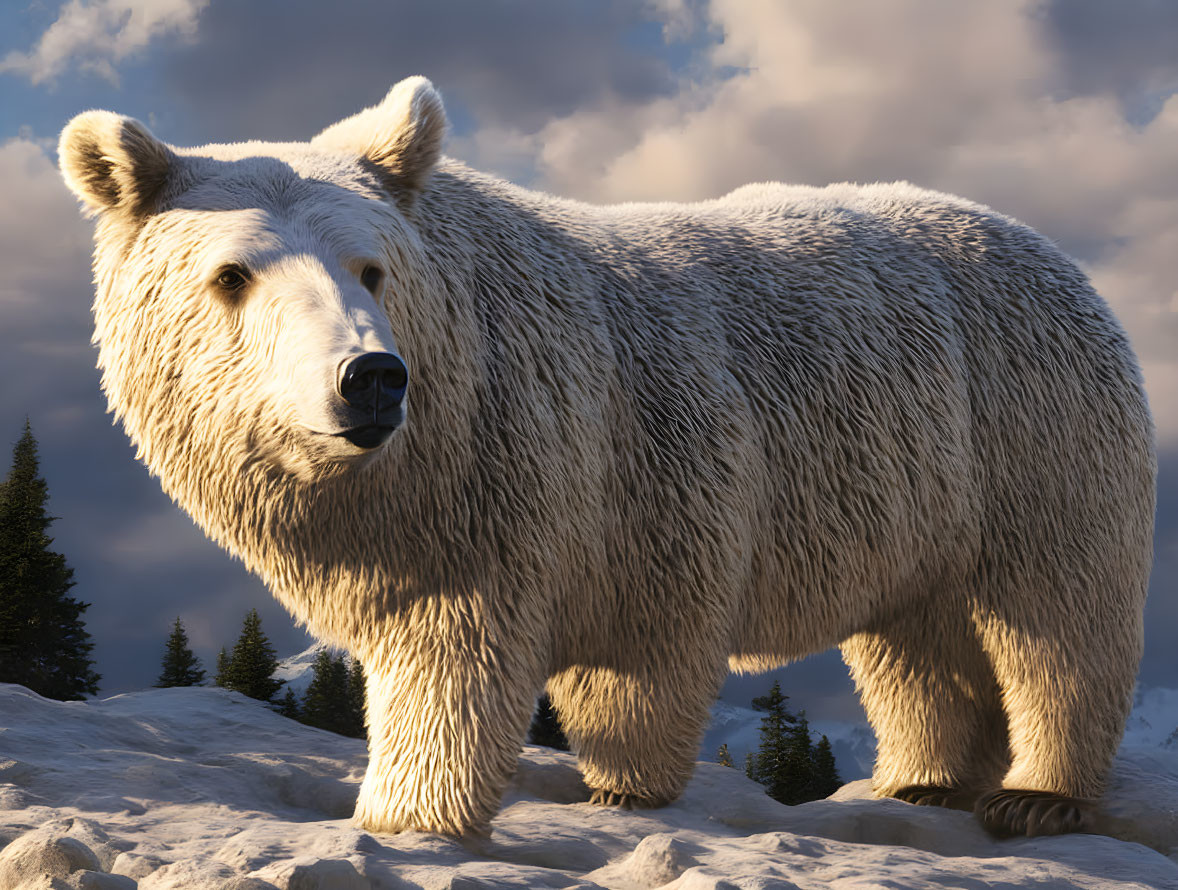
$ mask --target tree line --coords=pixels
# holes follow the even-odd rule
[[[830,742],[824,734],[815,744],[811,736],[804,710],[794,714],[785,706],[789,698],[781,693],[779,682],[775,681],[767,695],[754,698],[751,705],[756,710],[766,712],[760,731],[760,744],[757,752],[748,752],[745,765],[746,776],[765,786],[767,795],[782,803],[792,805],[825,798],[834,793],[842,784]],[[735,766],[725,744],[717,751],[717,762],[730,767]]]
[[[91,605],[69,595],[76,582],[64,556],[53,549],[49,528],[55,518],[47,513],[48,485],[40,474],[37,443],[28,420],[14,448],[11,466],[0,486],[0,682],[20,684],[42,696],[62,700],[80,700],[97,693],[100,675],[94,671],[91,653],[94,645],[81,616]],[[278,665],[273,648],[264,634],[256,609],[247,613],[240,637],[231,652],[221,650],[213,683],[271,704],[281,713],[311,725],[352,736],[364,737],[364,678],[361,664],[321,651],[314,664],[312,681],[301,698],[288,688],[280,701],[273,699],[284,683],[272,676]],[[161,673],[155,685],[159,687],[204,685],[206,673],[189,647],[187,635],[178,617],[166,644]]]
[[[218,656],[213,685],[239,692],[270,705],[279,713],[303,723],[351,737],[365,738],[365,677],[360,661],[320,649],[312,666],[312,679],[301,698],[288,685],[283,698],[275,698],[286,682],[273,676],[279,665],[274,649],[262,629],[260,616],[254,608],[245,615],[241,633],[231,650],[222,648]],[[159,688],[204,685],[206,673],[191,648],[181,621],[177,616],[166,644],[159,677],[155,686]]]

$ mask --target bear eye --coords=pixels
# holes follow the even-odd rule
[[[361,274],[360,278],[362,283],[369,292],[375,295],[383,279],[383,271],[374,265],[370,265],[365,267]]]
[[[239,265],[230,265],[222,268],[217,274],[216,281],[217,287],[228,293],[234,293],[245,287],[249,281],[249,272]]]

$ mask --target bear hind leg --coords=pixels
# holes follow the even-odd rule
[[[722,674],[692,682],[687,672],[664,671],[660,680],[652,676],[653,672],[625,672],[611,668],[578,666],[566,669],[549,680],[548,691],[592,795],[591,803],[630,809],[661,807],[677,799],[692,774],[698,748]]]
[[[1089,599],[1060,597],[1072,605],[1052,623],[1040,605],[1031,615],[1000,615],[993,612],[978,622],[983,644],[989,654],[1002,692],[1010,734],[1012,762],[1001,782],[977,802],[975,813],[987,830],[998,837],[1043,835],[1092,830],[1096,800],[1100,795],[1127,716],[1140,652],[1139,614],[1096,614]]]
[[[1007,738],[997,683],[968,618],[941,598],[916,605],[901,617],[845,640],[841,648],[879,743],[872,784],[879,797],[892,797],[916,804],[971,809],[980,792],[993,786],[1008,766]]]

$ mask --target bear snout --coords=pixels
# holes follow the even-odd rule
[[[341,363],[337,383],[338,394],[360,421],[338,434],[357,447],[371,449],[383,444],[404,419],[403,403],[408,383],[408,370],[403,360],[395,354],[386,352],[369,352],[347,359]]]

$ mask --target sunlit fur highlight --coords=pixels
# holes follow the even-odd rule
[[[355,815],[370,830],[484,831],[497,809],[539,691],[546,683],[590,785],[602,798],[655,805],[676,798],[690,775],[713,698],[728,668],[757,671],[840,644],[881,744],[873,781],[881,796],[911,785],[1042,790],[1086,799],[1098,796],[1123,726],[1142,643],[1141,614],[1150,562],[1155,469],[1151,425],[1136,361],[1121,328],[1075,266],[1040,235],[983,207],[905,184],[811,188],[762,183],[707,203],[594,207],[526,191],[438,157],[445,120],[433,88],[418,78],[309,143],[166,148],[101,112],[79,116],[62,135],[62,165],[68,183],[97,214],[95,321],[104,388],[113,411],[164,488],[214,539],[261,576],[300,623],[358,655],[367,670],[370,761]],[[406,423],[378,453],[366,455],[315,428],[341,422],[331,388],[339,360],[358,349],[397,350],[410,370]],[[219,298],[207,285],[217,264],[234,258],[259,270],[239,303]],[[357,281],[364,262],[379,261],[387,273],[379,307]],[[149,194],[135,194],[134,169],[147,169]]]

